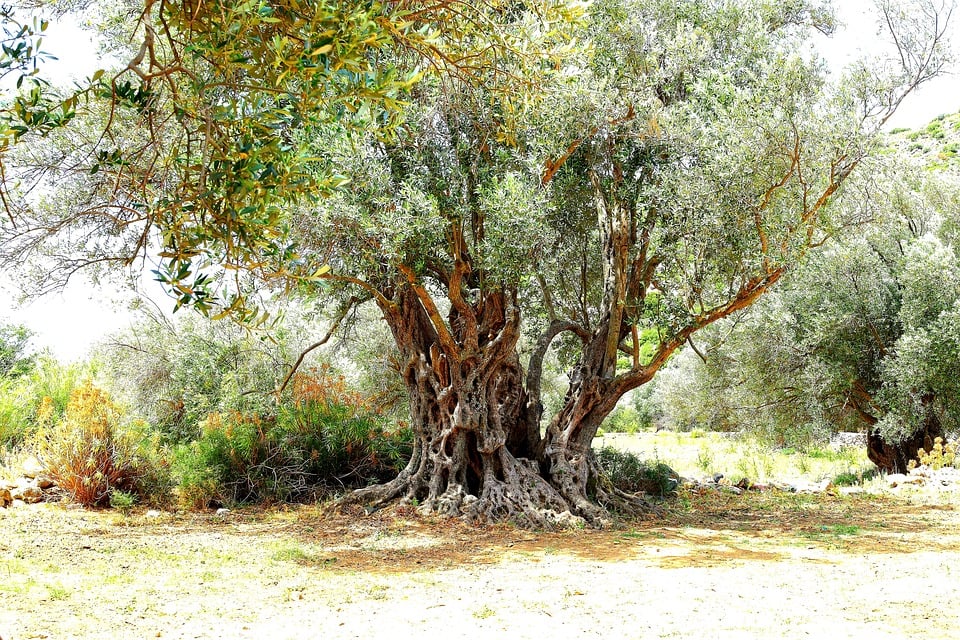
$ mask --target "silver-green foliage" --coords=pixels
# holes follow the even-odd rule
[[[714,425],[727,423],[772,434],[781,442],[836,430],[877,429],[889,442],[897,442],[919,431],[924,425],[937,424],[949,433],[957,428],[960,415],[960,258],[950,238],[960,210],[955,205],[958,185],[952,175],[913,173],[909,157],[896,156],[897,174],[884,173],[877,166],[873,193],[853,190],[846,204],[871,211],[877,222],[855,233],[843,234],[839,242],[817,253],[786,282],[783,289],[758,305],[725,335],[716,332],[712,339],[726,338],[725,344],[710,354],[707,364],[687,370],[676,385],[665,385],[667,403],[683,394],[696,394],[699,415],[715,412]],[[689,419],[682,411],[672,410],[674,417]]]

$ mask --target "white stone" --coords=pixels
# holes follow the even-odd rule
[[[33,479],[40,475],[45,471],[44,467],[37,458],[30,456],[23,461],[22,468],[23,476]]]
[[[894,488],[906,481],[907,476],[903,474],[895,473],[887,476],[887,480],[891,488]]]

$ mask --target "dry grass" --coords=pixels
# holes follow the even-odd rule
[[[0,635],[4,638],[309,638],[323,628],[323,638],[366,637],[372,627],[391,628],[401,635],[445,628],[460,637],[613,637],[638,624],[634,637],[796,637],[811,632],[816,637],[884,636],[889,631],[909,638],[930,610],[926,602],[960,599],[960,587],[947,560],[960,551],[960,514],[950,506],[931,508],[888,497],[772,493],[736,495],[686,492],[659,518],[627,523],[615,530],[548,533],[519,531],[507,526],[476,528],[458,522],[417,518],[406,509],[333,514],[316,507],[280,510],[242,510],[223,517],[207,514],[120,517],[115,512],[71,510],[53,504],[0,512]],[[952,612],[927,625],[932,637],[960,621]],[[880,611],[871,611],[869,593],[885,594]],[[716,633],[704,636],[702,625],[710,619]]]
[[[455,521],[419,518],[409,508],[331,513],[319,507],[238,510],[221,517],[210,513],[148,515],[74,509],[51,504],[0,511],[0,635],[4,640],[34,638],[344,638],[369,637],[387,629],[392,636],[428,636],[439,631],[456,638],[754,638],[787,637],[874,638],[951,637],[960,621],[955,607],[932,612],[929,603],[960,601],[960,584],[950,559],[960,552],[960,515],[955,494],[910,493],[908,497],[750,491],[740,496],[687,488],[656,517],[624,523],[608,531],[526,532],[508,526],[474,527]],[[709,437],[670,434],[653,439],[660,457],[683,471]],[[723,449],[727,441],[717,441],[715,460],[733,466],[749,452]],[[793,455],[774,455],[774,473],[795,471]]]
[[[754,482],[779,482],[809,484],[829,480],[844,472],[862,473],[874,466],[867,460],[865,447],[829,447],[813,448],[806,452],[768,447],[749,438],[710,432],[680,432],[662,431],[631,434],[607,434],[598,440],[597,447],[608,445],[635,453],[644,458],[665,462],[683,476],[690,478],[704,478],[719,473],[734,481],[745,477]]]

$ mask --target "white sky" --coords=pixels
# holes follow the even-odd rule
[[[121,300],[131,300],[129,295],[114,290],[104,291],[78,277],[62,294],[53,294],[17,309],[14,302],[21,292],[12,289],[5,275],[0,272],[0,320],[25,324],[37,334],[33,342],[38,349],[48,348],[63,361],[79,360],[96,341],[129,325],[131,316]],[[834,0],[841,21],[846,25],[829,41],[824,41],[819,48],[836,67],[841,66],[878,41],[877,27],[869,12],[870,0]],[[894,118],[888,123],[890,127],[916,127],[925,124],[938,114],[960,111],[960,85],[953,76],[946,75],[907,98]],[[92,39],[72,23],[51,24],[42,48],[58,57],[55,69],[65,77],[86,77],[98,68]],[[172,302],[155,294],[154,299],[164,309],[172,309]],[[960,21],[960,12],[953,19]]]

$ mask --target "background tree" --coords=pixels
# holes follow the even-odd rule
[[[960,287],[957,257],[950,238],[957,214],[955,177],[929,171],[929,166],[908,170],[915,158],[904,149],[885,160],[894,168],[884,173],[879,166],[865,187],[871,194],[857,194],[855,205],[872,207],[876,219],[869,227],[845,235],[828,249],[814,253],[804,267],[735,328],[728,328],[725,344],[713,352],[693,384],[711,389],[705,404],[714,406],[722,421],[746,428],[761,426],[787,439],[796,425],[810,425],[825,434],[842,429],[867,431],[869,459],[886,472],[903,472],[920,447],[930,450],[934,439],[956,430],[960,352],[954,327]],[[932,155],[938,163],[951,162],[938,151],[952,143],[943,138]]]
[[[28,373],[33,367],[35,360],[35,355],[30,352],[29,342],[33,334],[26,326],[3,323],[0,326],[0,377],[15,378]]]

